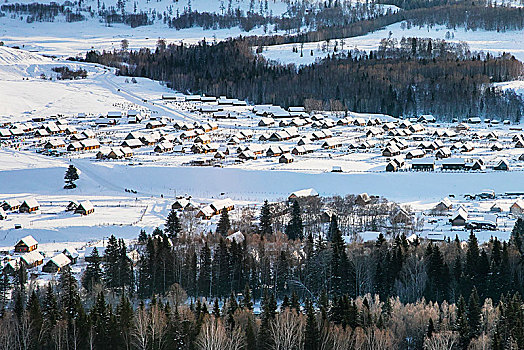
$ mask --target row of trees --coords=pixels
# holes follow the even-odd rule
[[[420,55],[419,45],[415,45],[416,55],[412,55],[412,44],[396,46],[394,50],[366,53],[356,52],[327,58],[320,63],[298,69],[294,66],[277,65],[266,62],[263,57],[254,55],[248,40],[240,38],[211,45],[204,41],[195,46],[171,45],[153,52],[147,49],[127,53],[115,52],[90,52],[85,56],[88,61],[119,67],[121,75],[142,76],[167,82],[171,88],[181,91],[191,91],[215,96],[226,95],[248,100],[254,103],[271,103],[284,106],[305,105],[313,110],[330,109],[363,112],[384,113],[396,116],[429,113],[444,119],[459,118],[474,115],[517,120],[522,113],[524,104],[521,97],[510,91],[503,92],[488,86],[493,82],[517,79],[522,71],[522,63],[508,54],[498,57],[474,54],[463,44],[459,53],[452,50],[442,56],[437,48],[447,47],[441,41],[423,40],[427,54]],[[406,42],[417,41],[410,38]]]

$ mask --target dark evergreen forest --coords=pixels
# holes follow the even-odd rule
[[[213,44],[204,41],[195,46],[173,45],[158,47],[156,51],[146,49],[130,52],[89,52],[85,60],[121,68],[118,74],[147,77],[166,82],[175,90],[219,96],[224,95],[245,99],[253,103],[271,103],[284,106],[304,105],[311,110],[347,110],[389,114],[395,116],[408,116],[426,113],[448,120],[455,117],[462,118],[473,115],[518,120],[523,112],[523,102],[521,97],[511,92],[502,92],[491,87],[490,83],[516,79],[522,73],[522,63],[508,54],[498,57],[480,53],[472,53],[464,44],[452,44],[439,40],[407,38],[399,42],[385,39],[379,50],[368,54],[357,52],[331,57],[317,64],[300,68],[272,64],[253,52],[248,39],[241,38]]]

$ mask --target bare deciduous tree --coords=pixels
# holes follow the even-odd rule
[[[448,331],[438,333],[434,333],[431,338],[426,338],[424,342],[424,349],[429,350],[452,350],[457,342],[458,336],[456,332]]]
[[[273,350],[298,350],[302,349],[303,343],[302,341],[305,323],[304,315],[295,313],[297,312],[286,309],[275,317],[274,321],[270,324],[270,332],[273,342]]]

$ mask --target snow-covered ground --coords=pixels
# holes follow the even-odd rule
[[[414,37],[440,39],[452,42],[464,42],[468,43],[472,51],[481,51],[490,52],[496,55],[506,52],[513,54],[518,59],[524,62],[524,30],[516,31],[499,32],[482,30],[470,31],[460,28],[453,30],[441,25],[430,27],[412,27],[408,30],[404,23],[396,23],[378,31],[363,36],[332,40],[328,43],[325,41],[304,43],[301,56],[300,44],[289,44],[269,46],[264,48],[263,54],[267,59],[285,64],[307,65],[333,54],[336,43],[338,53],[356,49],[367,51],[378,49],[381,40],[390,36],[399,40],[405,37]],[[293,52],[293,47],[297,48],[299,52]]]

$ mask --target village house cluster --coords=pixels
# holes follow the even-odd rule
[[[362,114],[347,112],[307,112],[304,107],[290,107],[286,109],[272,105],[260,105],[250,106],[244,101],[222,97],[174,94],[165,94],[155,102],[173,111],[172,117],[159,116],[132,104],[117,105],[124,110],[106,112],[99,115],[78,114],[74,116],[35,117],[27,121],[0,125],[0,141],[4,146],[37,151],[48,155],[96,159],[104,161],[162,161],[169,165],[222,166],[278,165],[282,169],[310,169],[339,172],[366,171],[506,171],[522,168],[524,164],[524,136],[520,127],[510,125],[509,121],[485,120],[473,117],[461,122],[437,123],[433,116],[423,115],[415,118],[399,119],[384,115]]]

